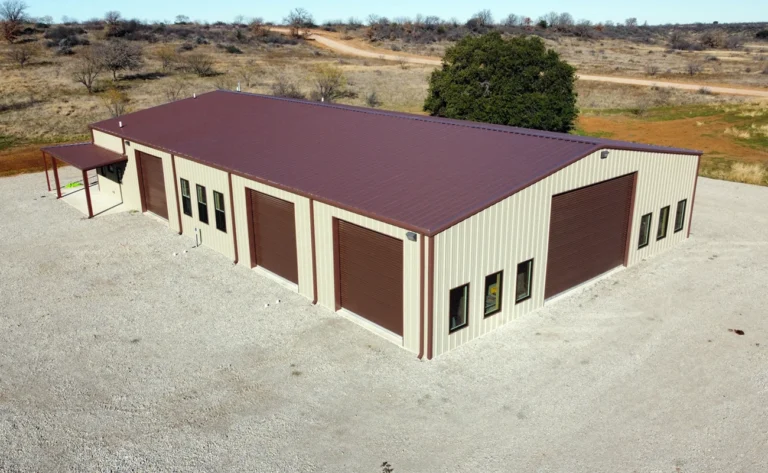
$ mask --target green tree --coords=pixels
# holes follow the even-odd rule
[[[555,51],[547,49],[539,37],[517,37],[506,40],[496,31],[482,36],[466,37],[446,51],[441,68],[434,71],[431,76],[428,96],[424,105],[424,110],[436,116],[553,131],[566,132],[571,130],[578,113],[574,89],[575,69],[561,59]]]

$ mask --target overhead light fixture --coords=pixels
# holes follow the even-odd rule
[[[407,232],[406,235],[407,239],[411,241],[417,241],[417,234],[414,232]]]
[[[609,155],[609,151],[607,150],[603,150],[601,153],[601,159],[606,159]]]

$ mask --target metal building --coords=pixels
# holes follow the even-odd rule
[[[632,265],[689,237],[700,152],[360,108],[222,91],[216,91],[91,125],[92,143],[43,149],[45,156],[73,164],[82,170],[99,168],[99,190],[121,196],[123,205],[164,218],[172,230],[198,238],[209,247],[423,357],[432,358],[544,305],[548,299],[619,267]]]

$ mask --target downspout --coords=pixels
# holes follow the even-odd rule
[[[232,180],[232,176],[231,171],[228,175],[229,190],[230,212],[231,216],[233,237],[234,255],[234,264],[237,265],[239,260],[237,241],[236,225],[235,216],[233,194]]]
[[[691,203],[690,213],[688,221],[688,227],[687,238],[690,238],[692,223],[693,209],[695,201],[696,192],[698,181],[700,169],[701,155],[699,155],[698,158],[696,176],[693,193]]]
[[[430,361],[433,357],[433,336],[434,316],[433,312],[434,306],[434,236],[430,238],[428,248],[429,259],[428,266],[428,315],[427,313],[428,321],[428,335],[427,358]]]
[[[314,200],[309,198],[310,211],[311,249],[312,267],[313,289],[313,298],[312,303],[313,305],[317,304],[318,299],[317,280],[316,257],[315,236],[314,213]]]
[[[179,197],[178,181],[176,172],[175,159],[175,155],[171,154],[172,167],[176,202],[177,219],[178,217],[179,235],[183,234],[182,218],[181,215]]]
[[[420,248],[419,255],[420,259],[419,274],[419,293],[420,295],[419,299],[420,303],[419,330],[419,351],[418,358],[422,359],[424,355],[424,338],[425,334],[423,332],[425,329],[424,320],[425,322],[425,312],[424,308],[425,302],[424,285],[425,267],[424,260],[426,256],[424,252],[425,247],[424,242],[424,235],[420,235]]]

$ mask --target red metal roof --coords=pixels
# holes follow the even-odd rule
[[[112,119],[93,124],[92,128],[244,176],[305,196],[428,235],[433,235],[593,152],[603,148],[686,154],[701,154],[695,151],[613,141],[479,123],[225,91],[216,91],[126,115],[117,119]]]
[[[113,152],[90,143],[78,143],[73,144],[54,146],[41,148],[42,151],[81,170],[91,170],[99,167],[127,161],[126,156]]]

